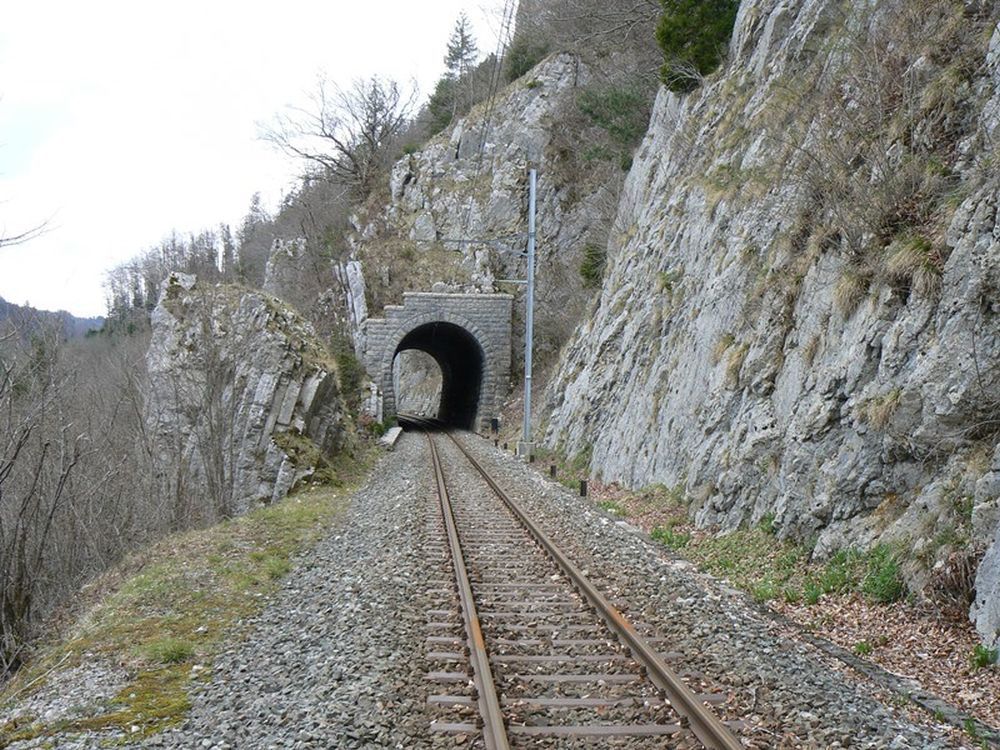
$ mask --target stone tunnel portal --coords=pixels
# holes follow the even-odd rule
[[[475,337],[458,325],[441,321],[423,324],[410,331],[397,346],[394,356],[405,350],[414,349],[428,353],[437,363],[441,372],[441,397],[438,418],[450,425],[464,429],[476,429],[476,416],[479,412],[485,357],[484,352]]]
[[[442,377],[442,391],[439,417],[456,426],[473,430],[488,429],[491,419],[497,417],[510,384],[512,296],[501,294],[408,293],[403,294],[403,305],[387,306],[383,318],[370,318],[365,322],[363,356],[366,367],[379,392],[375,396],[381,400],[380,418],[390,419],[396,415],[396,397],[393,376],[394,363],[400,352],[413,349],[424,351],[437,361]]]

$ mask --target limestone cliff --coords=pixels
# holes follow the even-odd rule
[[[189,275],[172,274],[164,284],[159,303],[152,314],[152,337],[147,359],[151,384],[147,421],[155,441],[157,471],[166,493],[196,512],[198,502],[211,504],[216,516],[245,512],[253,503],[277,501],[286,495],[297,481],[311,474],[322,462],[342,448],[345,437],[346,410],[340,397],[336,368],[309,324],[275,298],[263,293],[234,287],[205,285]]]
[[[731,528],[773,514],[782,535],[815,540],[818,555],[843,546],[895,542],[911,552],[910,574],[916,588],[934,576],[935,565],[955,549],[975,561],[992,544],[980,569],[973,615],[985,640],[995,642],[1000,632],[1000,530],[997,526],[1000,475],[1000,239],[996,137],[1000,119],[1000,17],[996,3],[943,0],[743,0],[726,66],[689,96],[660,92],[649,130],[626,181],[598,307],[574,334],[548,392],[547,442],[572,454],[589,453],[593,470],[606,480],[637,486],[658,483],[684,488],[698,523]]]
[[[499,91],[494,99],[482,103],[419,150],[402,158],[392,169],[388,195],[378,196],[354,218],[355,232],[351,240],[368,280],[369,309],[377,311],[387,304],[399,304],[403,291],[514,291],[500,279],[525,277],[523,251],[526,243],[528,166],[536,166],[541,176],[538,192],[538,263],[537,314],[541,356],[555,353],[570,334],[592,296],[579,272],[585,246],[604,243],[622,175],[619,163],[579,163],[581,145],[587,137],[585,125],[570,123],[578,118],[577,97],[590,78],[587,68],[572,54],[557,54],[540,63],[530,74]]]

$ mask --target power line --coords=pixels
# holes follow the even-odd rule
[[[486,104],[483,127],[478,150],[473,180],[469,184],[468,204],[462,224],[462,234],[467,234],[469,227],[474,197],[474,190],[481,174],[491,122],[495,109],[496,100],[502,74],[503,62],[509,43],[516,5],[515,0],[506,0],[500,29],[497,41],[497,49],[494,55],[494,64]]]

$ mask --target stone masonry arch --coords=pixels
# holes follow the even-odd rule
[[[384,418],[392,418],[397,411],[393,380],[393,362],[400,351],[410,348],[424,350],[438,361],[447,382],[442,395],[442,417],[461,427],[485,429],[492,418],[497,417],[510,383],[512,295],[415,293],[405,293],[403,306],[386,306],[383,318],[367,320],[365,324],[364,363],[372,380],[379,385],[382,397]]]

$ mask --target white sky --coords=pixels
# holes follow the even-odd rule
[[[288,105],[302,102],[320,70],[345,87],[355,78],[378,74],[417,82],[424,97],[442,72],[446,43],[459,12],[464,8],[475,26],[481,54],[494,50],[503,0],[389,0],[346,2],[339,0],[175,0],[165,3],[118,0],[32,0],[6,3],[0,28],[0,234],[12,235],[46,220],[50,230],[27,244],[0,249],[0,296],[12,302],[88,315],[104,314],[103,277],[108,268],[159,242],[174,229],[183,233],[240,222],[255,191],[260,191],[269,210],[290,185],[299,167],[258,139],[259,125]]]

